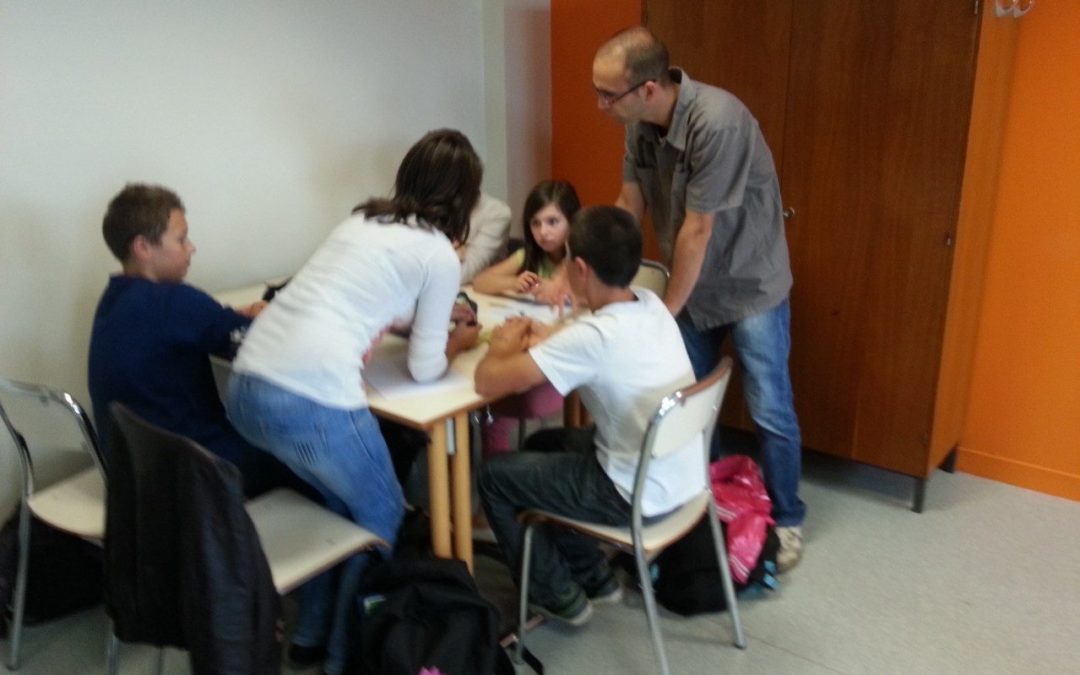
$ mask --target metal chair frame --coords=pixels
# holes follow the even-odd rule
[[[515,662],[522,663],[527,622],[528,593],[533,532],[536,525],[546,523],[569,528],[581,534],[602,540],[634,555],[652,641],[662,673],[667,675],[670,671],[663,644],[648,562],[665,548],[682,538],[705,514],[708,518],[718,561],[723,591],[732,621],[735,647],[745,648],[746,641],[739,614],[725,545],[719,524],[717,508],[708,484],[684,505],[658,522],[643,525],[642,498],[650,460],[682,447],[696,435],[702,439],[705,476],[708,476],[709,444],[731,372],[731,357],[723,357],[717,367],[705,378],[662,399],[650,421],[642,443],[632,496],[631,524],[627,529],[598,525],[539,510],[524,511],[519,517],[525,525],[520,584],[518,638],[515,651]],[[665,525],[675,528],[671,533],[659,533]]]
[[[19,552],[17,566],[10,653],[7,666],[11,671],[20,668],[20,654],[25,605],[29,558],[31,513],[53,526],[101,545],[104,534],[104,522],[96,529],[71,528],[70,524],[52,517],[51,509],[46,512],[35,508],[35,485],[33,461],[29,446],[10,418],[8,412],[0,401],[0,417],[11,438],[19,459],[21,478],[21,499],[18,528]],[[93,482],[91,471],[96,471],[104,487],[105,476],[104,463],[90,418],[86,411],[71,394],[54,388],[22,382],[0,377],[0,392],[25,398],[36,399],[43,405],[56,404],[71,414],[82,437],[82,447],[91,457],[95,466],[55,483],[38,494],[44,495],[48,492],[59,495],[67,488],[80,488],[79,480]],[[104,492],[102,488],[101,502],[104,509]]]
[[[640,264],[637,272],[631,282],[630,286],[639,286],[649,289],[662,298],[666,290],[667,285],[670,278],[670,273],[666,266],[659,262],[647,259],[643,259]]]

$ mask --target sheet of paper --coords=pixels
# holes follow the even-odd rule
[[[409,373],[407,367],[408,344],[406,340],[390,336],[385,339],[376,350],[370,362],[363,369],[363,380],[387,400],[394,400],[416,395],[439,393],[458,390],[464,386],[472,386],[468,377],[449,370],[441,379],[432,382],[424,383],[416,382]]]
[[[536,303],[517,301],[509,299],[497,299],[481,303],[479,320],[488,328],[492,328],[509,318],[519,316],[525,316],[541,322],[550,324],[560,321],[558,312],[550,306]],[[569,314],[570,310],[566,308],[565,313]]]

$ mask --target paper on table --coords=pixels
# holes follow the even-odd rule
[[[373,388],[385,399],[393,400],[420,394],[429,394],[458,390],[463,386],[472,385],[468,378],[450,370],[440,379],[432,382],[422,383],[416,382],[408,372],[407,364],[408,342],[404,339],[388,336],[377,348],[371,360],[364,368],[362,376],[365,382]]]
[[[552,306],[530,303],[526,303],[509,300],[505,301],[491,301],[481,305],[480,321],[486,326],[492,328],[509,318],[519,316],[525,316],[544,323],[554,323],[560,320],[558,313]],[[565,311],[567,315],[571,312],[568,307]]]

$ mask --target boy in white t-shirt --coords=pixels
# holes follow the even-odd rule
[[[538,508],[577,518],[625,527],[630,521],[630,496],[640,448],[649,420],[662,397],[695,380],[676,322],[660,299],[648,290],[628,287],[640,264],[642,245],[640,227],[632,215],[616,207],[599,206],[581,210],[573,220],[567,246],[567,277],[577,298],[583,298],[592,314],[557,329],[523,319],[508,321],[493,332],[489,351],[476,369],[476,390],[489,397],[517,392],[549,381],[563,396],[576,388],[595,423],[595,429],[542,432],[526,440],[526,453],[509,453],[486,462],[480,469],[479,490],[485,510],[500,547],[512,569],[518,571],[524,528],[515,518],[523,509]],[[540,613],[579,626],[591,617],[592,603],[618,600],[622,591],[595,542],[563,530],[539,529],[534,535],[529,603]],[[646,519],[668,513],[699,492],[705,481],[700,438],[682,449],[651,463],[642,505]]]

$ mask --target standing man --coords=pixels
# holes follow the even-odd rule
[[[743,371],[746,400],[758,431],[764,477],[772,502],[781,546],[777,561],[781,573],[797,564],[802,552],[801,525],[807,509],[797,494],[801,468],[801,442],[787,363],[790,346],[790,312],[788,296],[792,280],[785,237],[778,180],[772,157],[755,117],[735,96],[721,89],[693,81],[683,71],[669,67],[668,50],[646,27],[636,27],[620,32],[600,47],[594,59],[592,77],[600,109],[626,127],[622,187],[616,203],[641,219],[647,207],[671,277],[663,301],[679,325],[697,377],[705,376],[717,363],[723,341],[730,334]]]

